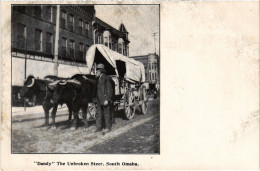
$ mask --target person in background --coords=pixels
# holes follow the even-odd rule
[[[157,82],[155,86],[157,92],[158,90],[159,92],[159,82]]]
[[[159,95],[159,83],[158,81],[155,85],[154,98],[155,99],[157,99]]]

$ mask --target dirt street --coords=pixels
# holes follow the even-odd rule
[[[90,122],[90,127],[86,130],[83,129],[83,123],[81,122],[78,129],[74,131],[70,131],[70,124],[66,121],[67,117],[64,117],[57,122],[57,129],[53,130],[49,129],[47,130],[42,127],[34,127],[22,126],[27,124],[26,123],[20,124],[19,129],[12,130],[12,153],[101,153],[105,154],[110,153],[110,154],[117,153],[159,153],[159,122],[160,118],[159,111],[159,100],[154,100],[149,102],[147,115],[140,114],[140,111],[136,111],[135,119],[129,120],[125,120],[121,118],[122,111],[116,112],[116,124],[113,124],[112,131],[104,135],[101,133],[91,133],[95,127],[95,121]]]
[[[157,113],[156,116],[151,120],[141,125],[130,130],[125,134],[123,134],[118,137],[111,140],[107,142],[93,147],[88,150],[87,153],[104,153],[104,151],[107,153],[117,153],[121,154],[130,153],[159,153],[160,146],[159,145],[159,116]]]

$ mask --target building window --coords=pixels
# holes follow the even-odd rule
[[[129,58],[129,45],[127,45],[127,47],[126,51],[127,53],[126,54]]]
[[[52,33],[47,33],[46,36],[46,52],[50,54],[52,54],[53,50],[52,51],[53,45],[53,40]]]
[[[101,35],[99,33],[97,37],[98,39],[98,44],[102,44],[101,37]]]
[[[73,15],[69,15],[69,17],[68,22],[69,20],[68,29],[71,31],[73,31],[74,25],[74,16]]]
[[[123,42],[122,45],[122,54],[125,55],[125,47]]]
[[[75,56],[75,42],[72,40],[70,40],[70,56],[74,58]]]
[[[109,38],[109,48],[112,49],[112,39],[110,35]]]
[[[152,73],[152,80],[154,80],[154,73]]]
[[[107,46],[108,46],[108,37],[104,37],[104,45]]]
[[[16,11],[20,12],[21,13],[25,13],[26,11],[26,7],[24,6],[15,6],[12,8]]]
[[[86,45],[85,50],[84,56],[85,54],[85,57],[89,48],[89,45]]]
[[[63,37],[62,38],[62,43],[61,41],[62,47],[62,58],[66,58],[67,56],[67,39]]]
[[[26,9],[26,13],[30,15],[34,15],[34,7],[32,6],[27,6]]]
[[[61,14],[61,27],[66,28],[67,20],[67,15],[65,11],[62,11]]]
[[[151,68],[151,64],[149,62],[149,71]]]
[[[35,50],[40,51],[42,51],[42,31],[38,29],[36,29],[35,32]]]
[[[121,53],[122,53],[122,45],[123,44],[119,43],[118,48],[118,52]]]
[[[113,46],[113,50],[116,51],[117,51],[117,43],[118,42],[114,41]]]
[[[48,21],[52,22],[52,21],[53,15],[52,17],[53,13],[52,8],[51,6],[47,6],[46,9],[46,17]]]
[[[150,80],[152,80],[152,77],[150,72]]]
[[[69,21],[70,23],[74,23],[74,16],[72,15],[69,16]]]
[[[89,35],[89,23],[87,22],[85,22],[85,34],[87,38]]]
[[[79,34],[82,34],[83,32],[83,22],[80,18],[79,23]]]
[[[34,9],[34,15],[39,18],[41,18],[42,12],[42,6],[35,6]]]
[[[78,57],[81,61],[83,59],[84,51],[84,46],[81,42],[79,45],[79,53]]]
[[[18,22],[18,28],[17,43],[17,47],[20,48],[25,48],[26,34],[26,26],[22,24],[19,24]]]
[[[119,45],[120,44],[116,43],[116,51],[119,51]]]

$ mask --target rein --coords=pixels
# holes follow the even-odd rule
[[[45,96],[43,100],[45,100],[47,96],[47,86],[45,86]]]

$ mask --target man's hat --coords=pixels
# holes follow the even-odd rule
[[[105,67],[104,64],[101,63],[97,65],[96,69],[98,70],[105,71]]]

